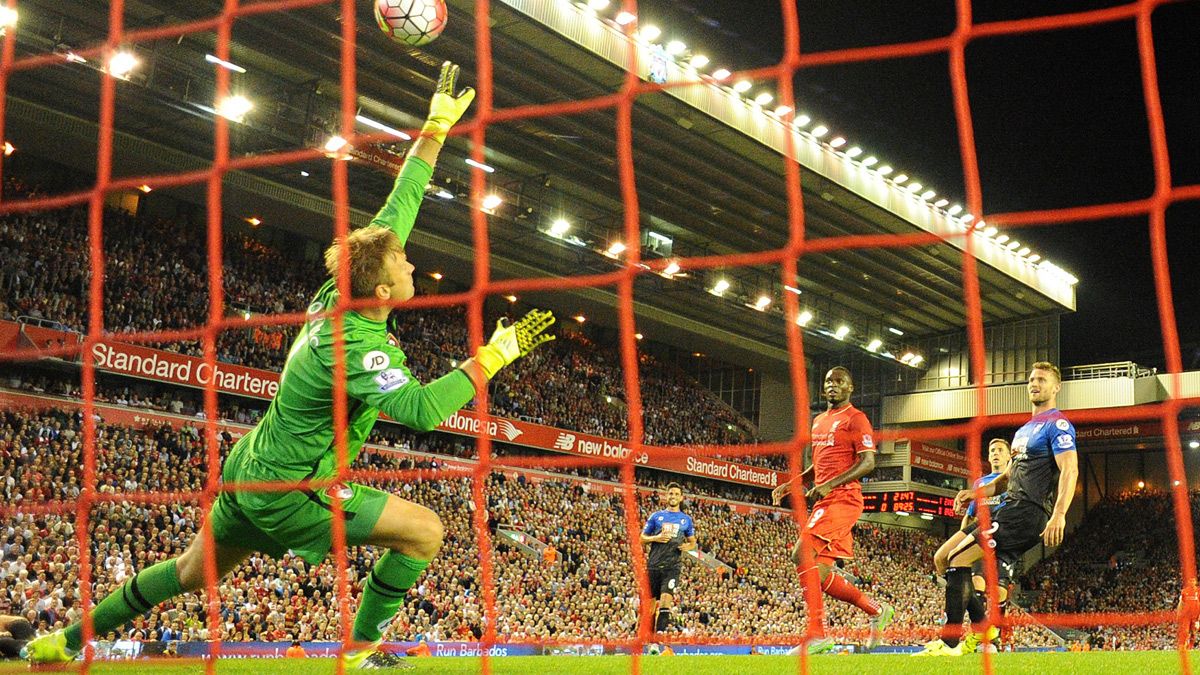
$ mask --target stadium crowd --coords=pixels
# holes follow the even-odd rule
[[[493,546],[498,632],[505,640],[624,638],[635,632],[638,603],[622,501],[611,485],[567,476],[556,477],[495,473],[487,484],[487,518]],[[19,505],[37,500],[73,500],[79,495],[81,416],[78,411],[50,410],[0,412],[0,461],[4,503],[18,507],[0,526],[0,612],[24,615],[43,630],[71,620],[78,613],[80,576],[72,511],[64,504],[65,517],[20,513]],[[196,530],[201,512],[197,504],[172,502],[125,503],[120,493],[148,490],[201,493],[205,475],[203,441],[197,429],[151,425],[138,429],[99,424],[97,482],[104,500],[93,509],[90,520],[94,592],[111,590],[136,569],[179,553]],[[800,634],[806,623],[799,581],[785,554],[796,528],[786,513],[696,497],[684,506],[696,519],[702,549],[729,566],[721,573],[698,564],[685,564],[676,630],[691,638]],[[446,544],[387,632],[391,639],[454,639],[479,635],[483,628],[478,548],[467,477],[382,484],[441,513],[446,527]],[[335,639],[338,635],[335,568],[331,561],[315,567],[288,555],[278,561],[255,556],[221,583],[221,634],[238,639]],[[901,618],[893,630],[896,641],[914,643],[932,635],[940,615],[940,592],[928,579],[928,565],[938,540],[928,532],[860,525],[857,532],[858,558],[845,569],[876,595],[896,604]],[[202,595],[188,595],[142,619],[113,638],[204,639],[209,636]],[[518,529],[554,548],[554,555],[530,555],[498,534],[500,529]],[[836,603],[828,606],[830,625],[848,635],[861,636],[861,617]],[[348,551],[351,588],[375,560],[376,551],[363,546]],[[388,451],[374,450],[359,461],[376,468],[409,468]],[[1018,645],[1049,642],[1046,632],[1030,628],[1016,635]],[[635,529],[657,505],[654,495],[646,495],[633,521]]]
[[[106,273],[104,283],[104,311],[107,330],[118,333],[192,329],[205,323],[208,304],[204,229],[166,219],[138,218],[110,209],[105,216]],[[616,349],[604,348],[579,331],[560,331],[560,339],[500,374],[493,383],[493,410],[498,414],[610,438],[626,438],[628,433],[623,381]],[[65,330],[81,331],[87,323],[86,301],[88,285],[86,212],[80,209],[0,216],[0,319],[28,317]],[[752,443],[757,440],[755,426],[678,368],[644,353],[639,355],[646,442],[659,445]],[[277,313],[302,311],[325,273],[316,263],[271,248],[246,234],[225,237],[223,278],[228,312]],[[467,353],[466,324],[462,307],[398,312],[390,326],[405,349],[410,369],[422,381],[440,376]],[[223,362],[279,371],[296,330],[285,327],[224,330],[217,340],[217,359]],[[155,344],[158,348],[196,356],[203,354],[199,340],[189,339]],[[742,462],[783,468],[779,458],[749,455]]]
[[[589,479],[614,480],[613,468],[560,469],[558,478],[493,473],[485,488],[496,586],[496,630],[502,639],[622,639],[636,631],[638,603],[623,502],[612,486]],[[78,618],[82,580],[72,507],[81,490],[81,412],[65,409],[0,410],[0,484],[6,516],[0,521],[0,614],[22,614],[43,631]],[[177,501],[126,503],[120,493],[148,491],[203,494],[207,467],[201,427],[150,424],[137,429],[99,423],[96,484],[103,498],[89,514],[92,598],[112,590],[137,569],[181,553],[201,522],[202,505]],[[802,634],[806,625],[804,595],[786,552],[797,531],[787,513],[695,497],[684,508],[695,517],[701,548],[727,565],[717,572],[699,564],[685,564],[674,631],[695,638]],[[1038,612],[1150,611],[1174,608],[1179,588],[1170,501],[1162,495],[1140,491],[1097,505],[1060,551],[1025,575]],[[205,321],[208,286],[203,228],[172,220],[137,218],[109,210],[105,216],[105,324],[114,333],[192,328]],[[627,433],[619,355],[574,329],[496,378],[491,399],[496,413],[582,432],[624,439]],[[67,330],[81,330],[87,321],[87,230],[84,210],[0,216],[0,318],[30,317]],[[480,556],[467,477],[379,484],[440,513],[447,530],[445,545],[387,631],[389,639],[468,639],[482,635]],[[335,565],[254,556],[220,584],[222,636],[239,640],[338,639]],[[873,595],[896,605],[895,642],[918,643],[935,635],[943,594],[927,577],[938,538],[927,532],[860,523],[855,533],[858,557],[844,569]],[[659,444],[754,443],[754,426],[672,364],[642,353],[639,364],[648,442]],[[324,274],[320,267],[242,234],[225,238],[223,275],[229,312],[276,313],[302,311]],[[467,344],[462,308],[406,311],[392,325],[418,378],[435,378],[466,354]],[[203,594],[190,594],[141,618],[112,639],[171,640],[209,639]],[[294,334],[293,329],[225,330],[218,341],[219,360],[278,371]],[[203,414],[198,393],[101,379],[96,400],[196,417]],[[379,425],[372,442],[446,456],[473,458],[472,440],[440,433],[417,435],[392,425]],[[1139,627],[1098,627],[1090,632],[1093,647],[1112,649],[1174,648],[1173,625]],[[78,398],[78,385],[68,377],[5,374],[11,388]],[[710,481],[684,481],[690,493],[762,503],[765,491]],[[865,628],[858,611],[833,602],[825,608],[834,631],[861,637]],[[378,469],[430,468],[383,450],[369,450],[360,461]],[[533,555],[501,536],[501,525],[527,533],[552,548],[553,555]],[[366,546],[347,552],[352,590],[378,554]],[[221,417],[250,425],[262,414],[262,403],[223,404]],[[1023,627],[1012,640],[1023,647],[1054,643],[1044,629]],[[37,514],[21,505],[61,501],[65,516]],[[158,344],[159,348],[195,355],[201,352],[195,339]],[[636,528],[658,505],[647,495],[631,520]],[[639,469],[638,482],[654,486],[675,478]],[[748,455],[737,461],[781,467],[782,459]],[[497,455],[530,454],[530,449],[495,444]],[[1132,527],[1107,527],[1117,517]],[[222,455],[233,439],[220,438]]]
[[[1180,597],[1179,557],[1173,505],[1168,494],[1150,490],[1139,490],[1116,495],[1102,501],[1091,509],[1071,538],[1067,539],[1057,554],[1033,567],[1025,577],[1026,585],[1032,587],[1037,598],[1033,608],[1039,612],[1098,612],[1141,613],[1174,609]],[[1150,626],[1098,627],[1091,632],[1092,646],[1113,649],[1173,649],[1175,645],[1174,624]],[[1189,494],[1193,522],[1200,522],[1200,492]]]
[[[94,396],[97,402],[191,417],[201,420],[205,417],[202,392],[101,374],[98,378]],[[479,458],[474,438],[441,432],[417,433],[403,426],[384,421],[377,424],[368,438],[368,442],[388,448],[474,460]],[[671,481],[680,482],[691,492],[733,500],[762,504],[770,504],[769,493],[763,489],[719,480],[672,475],[668,477],[660,472],[640,467],[636,471],[636,481],[643,486],[661,486]],[[52,370],[41,371],[0,366],[0,387],[37,394],[58,396],[74,400],[82,398],[77,378]],[[231,403],[227,397],[220,397],[218,412],[220,421],[251,425],[256,423],[266,409],[266,402],[257,399],[237,398],[238,403]],[[558,473],[601,480],[619,481],[619,469],[613,466],[552,467]],[[533,456],[562,457],[559,453],[494,441],[492,445],[493,457],[526,457]]]

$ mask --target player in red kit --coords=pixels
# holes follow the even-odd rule
[[[829,370],[825,377],[823,391],[829,408],[813,420],[811,465],[800,474],[801,486],[807,476],[812,476],[813,484],[804,496],[813,503],[808,520],[792,552],[802,579],[813,566],[817,569],[822,591],[828,596],[858,607],[871,617],[871,635],[866,646],[870,649],[877,645],[885,628],[892,622],[895,613],[892,605],[876,602],[835,571],[836,561],[853,559],[852,528],[863,512],[863,499],[859,480],[873,471],[875,464],[875,448],[872,428],[867,417],[849,402],[854,389],[852,377],[846,368],[838,366]],[[808,653],[815,654],[832,651],[835,639],[822,635],[808,643]],[[781,504],[794,479],[774,489],[772,497],[775,504]]]

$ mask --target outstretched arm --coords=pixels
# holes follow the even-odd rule
[[[447,61],[443,63],[436,90],[431,101],[429,116],[423,126],[420,138],[413,144],[384,205],[372,220],[371,224],[390,228],[406,243],[442,146],[449,131],[464,113],[474,98],[475,92],[471,87],[455,92],[460,67]]]
[[[533,310],[514,325],[499,327],[489,343],[480,348],[474,357],[462,363],[459,367],[427,384],[418,383],[405,364],[407,358],[398,348],[386,343],[354,346],[346,354],[347,388],[350,395],[375,407],[396,421],[419,431],[429,431],[447,419],[475,396],[478,388],[484,388],[499,369],[526,355],[533,349],[556,338],[545,332],[555,321],[550,311]]]
[[[431,166],[435,164],[440,151],[451,128],[459,120],[475,97],[475,90],[468,86],[457,92],[457,81],[460,67],[447,61],[443,63],[436,90],[431,102],[430,113],[422,128],[420,138],[414,143],[409,152],[409,157],[423,160]]]

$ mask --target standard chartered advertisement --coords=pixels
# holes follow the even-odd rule
[[[437,428],[442,432],[473,436],[485,436],[498,441],[592,458],[624,460],[632,455],[634,464],[672,472],[765,487],[775,487],[788,479],[786,473],[701,455],[699,451],[691,448],[663,448],[653,454],[644,449],[635,453],[628,442],[512,419],[483,416],[470,410],[461,410],[451,416]],[[113,341],[104,341],[93,344],[89,354],[95,367],[106,372],[194,387],[214,386],[220,392],[266,399],[274,398],[279,389],[279,373],[220,362],[209,364],[202,358]],[[39,339],[53,340],[55,336],[75,340],[77,336],[50,329],[40,329]],[[15,335],[17,323],[0,321],[0,327]]]
[[[236,394],[269,398],[274,396],[278,389],[278,374],[231,364],[220,363],[208,364],[203,359],[119,343],[97,343],[92,349],[93,364],[99,369],[118,373],[200,387],[213,384],[220,390]]]

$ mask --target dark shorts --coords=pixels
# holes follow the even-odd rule
[[[0,637],[0,659],[18,659],[21,648],[36,635],[35,631],[31,624],[25,619],[11,621],[5,630],[10,633],[11,637]]]
[[[988,531],[979,530],[981,522],[977,521],[964,530],[965,534],[973,535],[976,541],[993,549],[997,560],[999,583],[1006,586],[1016,575],[1023,555],[1042,541],[1041,535],[1048,521],[1048,514],[1038,505],[1022,501],[1010,503],[996,514]],[[982,574],[982,558],[979,568]]]
[[[649,569],[648,572],[651,596],[656,599],[660,598],[662,594],[667,593],[674,595],[677,591],[679,584],[678,579],[680,575],[680,568],[669,568],[667,569]]]

